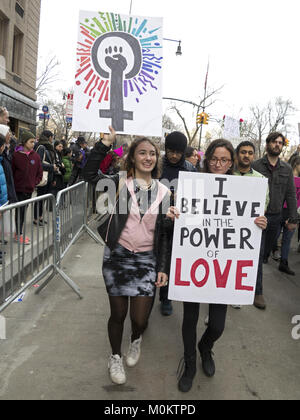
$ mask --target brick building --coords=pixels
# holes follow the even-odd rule
[[[13,131],[18,137],[23,129],[29,129],[35,132],[36,124],[36,117],[38,106],[36,102],[36,86],[39,32],[40,18],[41,0],[0,0],[0,106],[4,106],[8,109],[10,116],[10,126]]]

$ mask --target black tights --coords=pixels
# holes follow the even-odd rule
[[[110,296],[109,298],[111,311],[111,316],[108,323],[108,332],[113,354],[117,354],[121,356],[121,347],[123,334],[124,324],[128,312],[129,302],[130,298],[130,315],[132,327],[132,334],[131,338],[132,342],[140,338],[140,337],[148,327],[148,321],[153,303],[153,297],[114,297]]]
[[[208,327],[201,339],[200,344],[203,351],[212,350],[214,344],[222,335],[224,331],[227,311],[227,305],[219,305],[211,304],[209,307],[209,322]],[[196,303],[184,303],[184,314],[182,330],[185,357],[189,357],[195,354],[196,350],[197,332],[197,325],[199,317],[200,304]]]

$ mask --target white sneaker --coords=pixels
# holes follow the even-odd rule
[[[108,367],[110,376],[111,379],[114,384],[121,385],[126,383],[126,376],[125,371],[123,365],[123,358],[118,355],[111,355],[109,359]]]
[[[138,362],[140,358],[141,353],[141,349],[142,337],[139,338],[132,343],[130,338],[130,343],[128,352],[126,358],[126,363],[128,367],[134,367]]]

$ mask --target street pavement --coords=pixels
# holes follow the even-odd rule
[[[257,400],[300,399],[300,328],[292,324],[292,319],[298,314],[300,323],[300,254],[297,254],[295,240],[291,252],[290,265],[296,272],[295,278],[278,272],[278,264],[271,260],[264,268],[264,282],[267,311],[261,311],[253,307],[244,307],[240,310],[229,308],[225,333],[215,346],[216,376],[210,380],[203,374],[198,355],[198,370],[192,390],[186,395],[177,390],[177,368],[183,353],[181,334],[182,303],[174,303],[174,314],[170,317],[161,317],[157,298],[151,317],[149,327],[144,336],[141,360],[134,369],[126,368],[128,380],[125,386],[115,386],[110,381],[107,370],[107,363],[110,352],[107,330],[109,308],[107,296],[101,273],[103,248],[87,235],[83,235],[63,260],[62,269],[80,288],[84,298],[80,301],[77,296],[60,277],[55,277],[39,295],[34,294],[34,287],[27,292],[22,303],[14,303],[1,314],[6,319],[6,340],[0,341],[0,400],[103,400],[107,401],[172,400]],[[204,321],[208,308],[202,304],[198,330],[199,338],[205,330]],[[127,350],[130,333],[130,325],[127,319],[124,334],[123,353]]]

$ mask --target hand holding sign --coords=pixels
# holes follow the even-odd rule
[[[108,147],[112,146],[115,143],[116,139],[116,133],[115,129],[111,126],[109,126],[109,128],[110,134],[106,134],[103,139],[102,141],[104,145],[106,145]]]

